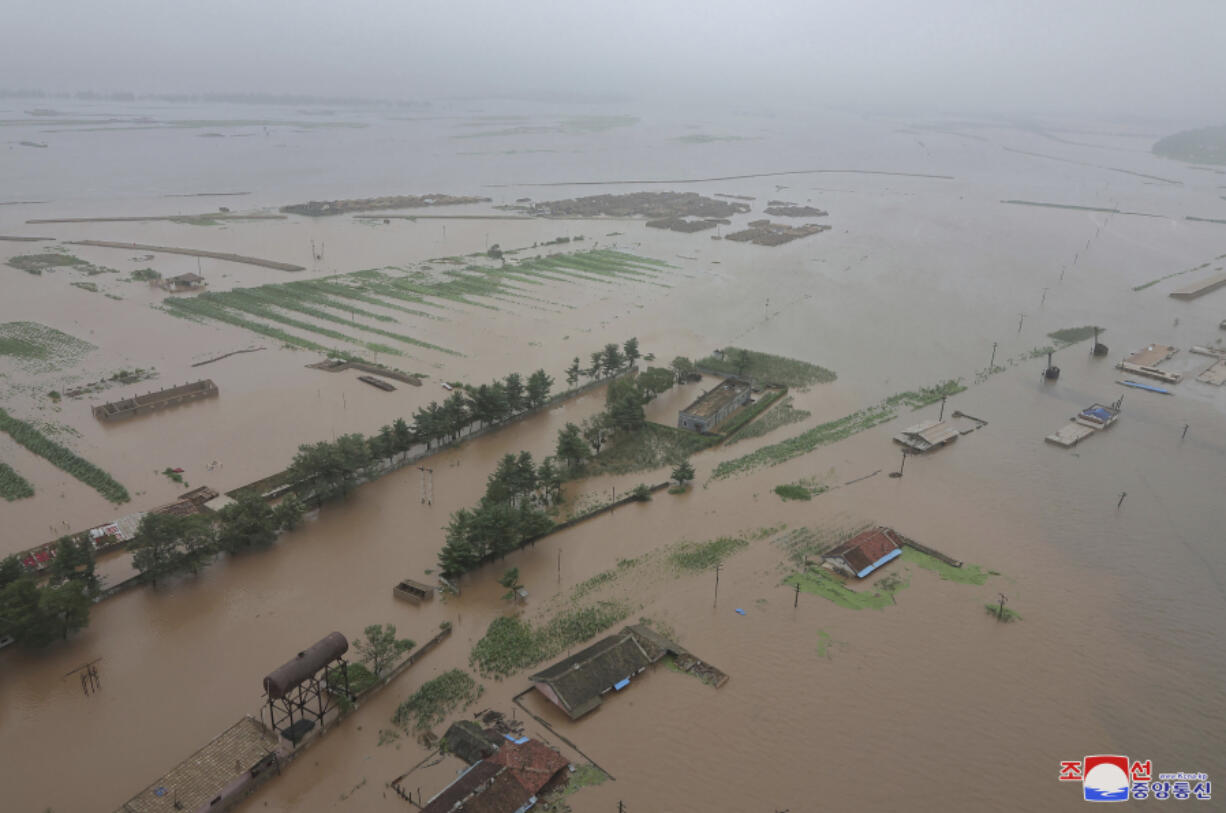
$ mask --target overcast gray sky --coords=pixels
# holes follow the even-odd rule
[[[0,86],[7,88],[155,92],[265,92],[417,98],[460,94],[587,91],[648,98],[737,94],[742,102],[788,100],[817,104],[860,101],[868,104],[1026,112],[1076,109],[1201,118],[1213,124],[1226,117],[1226,0],[930,0],[919,2],[740,0],[516,0],[207,0],[3,0]]]

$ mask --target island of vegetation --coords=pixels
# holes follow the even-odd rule
[[[456,196],[441,194],[390,196],[374,198],[321,201],[311,201],[306,203],[283,206],[280,211],[287,214],[297,214],[315,217],[378,210],[387,210],[468,204],[489,202],[490,198],[469,196]]]
[[[1156,155],[1192,163],[1226,164],[1226,126],[1216,126],[1184,131],[1165,137],[1154,144],[1152,152]]]
[[[660,192],[640,192],[615,195],[607,194],[539,203],[531,207],[530,211],[536,215],[557,217],[568,216],[592,217],[596,216],[625,217],[643,216],[654,219],[675,218],[728,218],[735,214],[747,213],[751,210],[747,204],[717,200],[694,193]]]
[[[829,212],[810,206],[797,204],[785,201],[772,200],[768,202],[768,206],[765,210],[766,214],[774,216],[799,217],[822,217],[827,216]]]
[[[710,229],[720,225],[728,225],[731,221],[720,218],[708,218],[690,219],[679,217],[670,217],[646,221],[646,226],[653,228],[665,229],[685,233],[691,233]]]
[[[808,224],[793,226],[773,223],[766,219],[750,221],[747,229],[728,234],[725,239],[742,242],[751,242],[757,245],[770,246],[777,246],[804,237],[819,233],[830,229],[832,227],[818,224]]]

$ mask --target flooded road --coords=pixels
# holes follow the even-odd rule
[[[77,529],[172,500],[182,489],[156,472],[178,464],[191,484],[226,490],[283,468],[299,444],[353,431],[368,432],[444,395],[440,380],[475,382],[543,367],[560,382],[571,359],[633,335],[662,362],[732,344],[804,359],[837,370],[840,380],[792,396],[812,417],[764,436],[695,455],[695,489],[614,510],[463,578],[463,595],[415,608],[392,599],[391,584],[434,568],[449,513],[476,502],[496,461],[508,451],[550,455],[559,427],[603,408],[600,390],[434,457],[434,505],[419,502],[420,474],[409,467],[363,487],[263,553],[221,560],[197,578],[123,594],[95,607],[88,630],[42,653],[0,653],[0,731],[8,802],[14,810],[110,810],[259,703],[263,675],[334,628],[354,639],[367,624],[389,622],[420,643],[448,620],[456,634],[244,804],[246,810],[407,809],[385,786],[429,753],[408,736],[379,746],[396,705],[428,678],[468,663],[468,651],[505,607],[494,577],[514,565],[531,595],[524,614],[541,619],[586,578],[684,539],[703,540],[775,526],[850,529],[876,522],[996,574],[983,585],[955,584],[910,564],[895,607],[854,611],[784,586],[787,554],[765,537],[723,563],[717,603],[711,572],[676,577],[664,567],[618,579],[597,591],[674,630],[683,645],[733,677],[721,690],[658,667],[575,724],[531,695],[527,704],[617,779],[568,798],[574,810],[690,811],[849,810],[1076,810],[1080,792],[1057,781],[1059,760],[1106,752],[1151,759],[1159,770],[1224,771],[1226,562],[1219,528],[1226,394],[1188,379],[1171,399],[1118,387],[1114,360],[1146,344],[1214,344],[1221,315],[1215,297],[1176,303],[1161,286],[1132,288],[1223,254],[1224,227],[1181,220],[1211,210],[1207,180],[1139,153],[1060,147],[1069,156],[1184,180],[1182,187],[1001,150],[1001,146],[1055,152],[1019,130],[990,130],[991,143],[925,133],[922,150],[891,126],[837,118],[822,133],[832,164],[954,175],[947,180],[845,174],[714,182],[686,189],[812,201],[830,211],[830,232],[773,249],[645,229],[641,223],[447,222],[369,226],[338,218],[192,227],[158,223],[54,226],[60,239],[117,239],[231,251],[310,265],[310,239],[327,239],[327,264],[303,278],[484,251],[487,237],[507,248],[579,233],[673,265],[659,281],[550,286],[550,307],[499,301],[497,311],[445,302],[438,320],[394,314],[403,330],[464,355],[413,350],[389,363],[430,375],[425,384],[385,394],[343,375],[304,368],[319,356],[277,346],[241,329],[174,318],[151,308],[163,296],[131,282],[119,302],[68,287],[72,271],[33,277],[8,268],[0,321],[37,320],[99,346],[73,373],[88,381],[125,366],[157,367],[159,387],[206,375],[218,382],[221,398],[114,426],[98,425],[83,402],[46,403],[44,378],[5,366],[6,406],[21,417],[69,426],[69,444],[127,484],[135,499],[120,510],[0,436],[0,453],[36,485],[35,498],[1,505],[3,553],[45,540],[62,521]],[[908,461],[900,479],[894,432],[937,413],[935,405],[775,466],[716,481],[714,465],[901,392],[951,378],[971,386],[946,405],[990,422],[944,451]],[[590,178],[592,154],[455,156],[388,192],[466,192],[481,184]],[[767,143],[723,144],[684,163],[708,176],[758,171],[769,154],[787,167],[821,164],[794,122],[774,122]],[[1102,324],[1110,359],[1092,360],[1084,343],[1058,351],[1059,382],[1042,384],[1043,358],[1028,357],[1052,329]],[[1080,409],[1125,395],[1120,423],[1069,451],[1042,442]],[[610,152],[628,177],[676,177],[674,144],[652,152],[599,135],[584,149]],[[54,204],[58,216],[157,211],[155,194],[119,188]],[[666,479],[664,471],[594,478],[567,486],[572,499]],[[485,684],[479,705],[511,713],[510,697],[528,686],[523,674]],[[304,194],[302,180],[263,180],[252,205],[288,204]],[[216,289],[284,280],[273,272],[218,264]],[[781,502],[772,488],[810,477],[836,487],[808,502]],[[496,201],[626,190],[620,187],[524,188],[495,191]],[[365,157],[325,197],[375,195]],[[1051,201],[1163,214],[1157,218],[1002,204],[1005,199]],[[24,218],[49,216],[45,206],[0,206],[0,233],[28,233]],[[104,691],[86,698],[65,672],[99,657]],[[661,423],[698,392],[696,385],[664,396],[648,410]],[[80,257],[125,271],[138,267],[122,252],[74,248]],[[998,625],[982,609],[1003,593],[1023,621]],[[454,760],[421,775],[427,799],[460,764]],[[365,137],[347,133],[309,148],[334,157]],[[191,362],[260,343],[268,349],[193,369]],[[48,760],[68,768],[73,782],[43,782]],[[438,123],[413,131],[426,144],[449,142]],[[1201,360],[1182,352],[1168,366],[1195,375]],[[191,258],[158,257],[170,274],[194,268]],[[29,251],[23,244],[0,243],[0,259]],[[1000,372],[976,383],[994,349]],[[865,782],[864,765],[874,765],[889,781]],[[527,731],[562,745],[532,722]]]

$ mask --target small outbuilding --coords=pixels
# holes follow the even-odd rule
[[[927,420],[907,428],[893,437],[895,441],[914,450],[919,453],[927,452],[954,442],[959,436],[959,431],[945,421]]]
[[[204,288],[206,283],[204,278],[197,274],[189,272],[172,277],[163,280],[162,285],[165,289],[171,292],[176,292],[200,290]]]
[[[843,542],[823,555],[823,563],[832,569],[857,578],[863,578],[890,561],[901,556],[901,543],[888,528],[876,527],[861,533]]]
[[[738,408],[749,402],[752,390],[751,383],[729,377],[679,412],[678,428],[704,433],[712,432],[722,422]]]
[[[574,721],[600,706],[604,694],[612,690],[620,691],[628,685],[631,678],[643,671],[652,662],[634,635],[624,629],[620,634],[606,637],[572,656],[530,677],[537,690],[566,713]]]
[[[452,724],[443,738],[446,750],[471,764],[478,762],[495,754],[500,746],[500,739],[487,733],[477,724],[469,720],[463,720]]]

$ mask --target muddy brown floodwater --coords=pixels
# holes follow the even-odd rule
[[[1220,535],[1226,392],[1185,377],[1173,399],[1119,388],[1114,360],[1146,344],[1214,344],[1222,293],[1184,304],[1166,296],[1189,275],[1134,292],[1133,287],[1221,256],[1222,227],[1181,220],[1216,200],[1209,177],[1149,157],[1139,136],[1101,136],[1102,147],[1060,145],[1071,163],[1000,149],[1054,150],[1036,134],[998,126],[975,131],[984,141],[926,132],[923,150],[891,124],[829,114],[821,123],[823,159],[837,166],[928,174],[753,177],[684,187],[820,205],[832,231],[772,249],[647,229],[641,221],[453,221],[366,223],[347,218],[229,223],[222,228],[156,223],[22,225],[26,219],[166,212],[165,194],[208,188],[256,189],[243,206],[439,190],[462,195],[498,183],[495,205],[534,193],[526,184],[592,176],[594,165],[621,167],[625,177],[730,176],[813,165],[813,121],[765,121],[763,140],[660,148],[642,131],[581,137],[556,154],[456,154],[449,123],[373,121],[369,130],[208,141],[227,157],[201,155],[200,177],[168,160],[190,145],[135,131],[116,156],[116,170],[155,162],[148,189],[91,170],[88,133],[64,134],[59,169],[0,163],[17,199],[63,201],[0,208],[0,232],[185,246],[305,265],[300,275],[202,260],[212,290],[315,277],[585,235],[584,249],[598,242],[672,264],[655,281],[547,282],[528,299],[426,303],[435,319],[386,310],[397,330],[462,354],[410,347],[387,363],[429,378],[391,393],[304,366],[320,358],[231,326],[175,319],[157,308],[164,293],[105,274],[90,278],[121,301],[73,288],[70,269],[34,276],[4,267],[0,321],[38,321],[98,346],[70,369],[36,372],[0,356],[4,407],[21,418],[62,428],[56,436],[128,486],[134,500],[118,508],[0,435],[0,456],[35,484],[35,497],[1,505],[0,554],[171,500],[182,489],[156,472],[181,465],[190,484],[226,490],[282,469],[300,442],[370,431],[446,395],[441,380],[473,382],[543,367],[561,382],[570,359],[633,336],[662,362],[732,344],[804,359],[837,370],[840,379],[792,396],[812,417],[761,437],[695,455],[696,487],[602,515],[464,577],[462,595],[416,607],[392,599],[392,584],[434,568],[449,513],[477,501],[497,460],[508,451],[550,455],[558,428],[604,407],[600,389],[433,457],[434,504],[421,504],[419,472],[408,467],[362,487],[262,553],[221,560],[196,577],[122,594],[95,607],[88,629],[41,652],[0,651],[0,767],[6,810],[112,810],[261,702],[262,676],[323,635],[388,622],[421,643],[447,620],[456,633],[243,804],[244,811],[409,810],[385,785],[429,754],[408,735],[380,745],[396,705],[430,677],[462,667],[491,620],[509,612],[495,576],[514,565],[531,596],[520,611],[534,621],[569,603],[573,587],[626,559],[648,557],[585,599],[615,598],[673,631],[684,646],[732,676],[721,690],[657,666],[577,723],[531,694],[524,702],[616,778],[568,797],[575,812],[630,811],[1080,810],[1079,789],[1057,781],[1059,761],[1105,752],[1153,760],[1156,770],[1224,773],[1226,552]],[[783,585],[788,557],[767,535],[723,562],[717,601],[712,571],[678,576],[662,563],[668,545],[783,526],[833,532],[877,522],[994,574],[982,585],[956,583],[901,560],[872,576],[902,575],[895,606],[854,611]],[[970,386],[946,405],[990,422],[945,450],[909,460],[900,479],[894,432],[937,413],[934,405],[784,462],[713,480],[715,466],[904,391],[952,378]],[[221,397],[112,426],[96,423],[83,400],[52,404],[44,393],[134,367],[157,368],[156,387],[210,376]],[[1125,395],[1120,423],[1069,451],[1042,442],[1077,410]],[[1084,324],[1105,326],[1110,359],[1091,359],[1086,343],[1058,351],[1059,381],[1041,382],[1047,331]],[[166,275],[197,270],[194,259],[74,246],[78,257],[128,273],[149,263]],[[666,478],[667,470],[579,480],[566,490],[578,502]],[[509,699],[528,686],[524,672],[485,685],[477,707],[519,713]],[[369,157],[379,152],[444,155],[418,178]],[[430,797],[461,767],[452,757],[405,783]],[[1001,204],[1011,198],[1160,213],[1156,218]],[[808,502],[781,502],[773,487],[814,478],[832,488]],[[65,673],[98,657],[103,690],[88,697]],[[694,384],[650,405],[651,418],[666,422],[699,390]],[[982,609],[1002,592],[1023,621],[999,625]],[[1135,171],[1183,180],[1181,187],[1097,169],[1109,160]],[[193,370],[191,363],[259,343],[269,347]],[[580,757],[533,720],[525,730]],[[1167,365],[1191,373],[1201,361],[1182,352]],[[995,345],[1000,372],[979,381]],[[300,171],[327,166],[309,190]],[[26,250],[2,243],[0,262]],[[311,242],[326,246],[324,261],[312,261]],[[72,171],[90,191],[73,196]],[[730,231],[761,215],[737,215]]]

